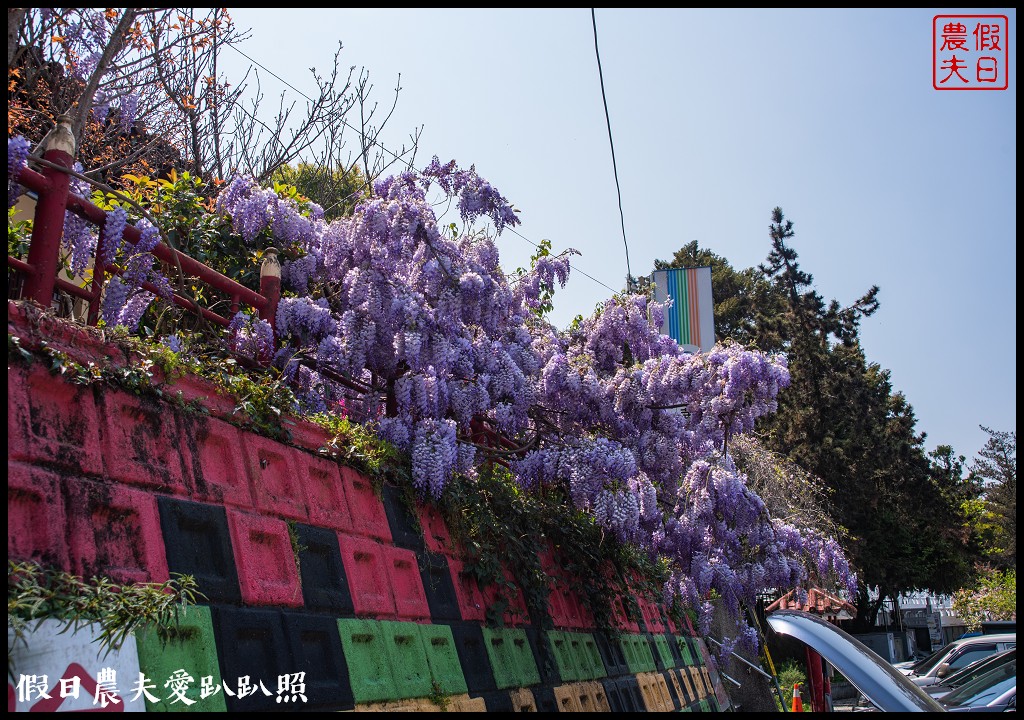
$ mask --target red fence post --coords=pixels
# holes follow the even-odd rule
[[[805,648],[809,683],[811,687],[811,701],[813,712],[824,712],[824,676],[822,664],[823,660],[821,655],[819,654],[808,645]]]
[[[63,232],[64,218],[69,190],[70,176],[57,168],[44,168],[42,174],[48,185],[46,192],[40,192],[36,207],[30,247],[27,260],[33,270],[25,279],[23,297],[33,300],[46,308],[51,307],[58,266],[60,243]],[[62,116],[46,141],[44,159],[67,169],[71,169],[75,152],[75,142],[68,117]]]
[[[277,249],[273,247],[268,247],[265,252],[260,271],[260,293],[267,301],[266,306],[260,310],[260,318],[268,322],[276,334],[276,312],[281,292],[281,269],[277,254]]]

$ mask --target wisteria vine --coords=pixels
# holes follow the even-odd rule
[[[586,320],[560,332],[538,312],[553,288],[566,284],[572,252],[538,257],[530,271],[510,279],[502,270],[493,236],[471,228],[480,217],[489,220],[497,233],[520,222],[510,203],[475,171],[433,159],[429,167],[380,180],[351,216],[327,222],[318,206],[262,188],[242,175],[225,184],[215,207],[247,245],[282,248],[285,295],[278,306],[275,327],[240,312],[229,327],[231,347],[261,363],[273,362],[293,386],[302,410],[321,413],[342,407],[410,457],[413,483],[423,496],[440,497],[456,472],[471,477],[485,459],[503,463],[524,491],[555,487],[611,535],[668,561],[670,576],[664,594],[700,611],[702,630],[708,630],[714,596],[736,615],[766,588],[786,589],[829,580],[853,592],[856,581],[836,540],[773,519],[729,454],[729,439],[752,431],[758,418],[777,410],[776,396],[790,382],[785,358],[725,343],[692,355],[658,330],[665,307],[642,295],[616,295]],[[106,321],[134,326],[153,295],[138,290],[152,266],[133,258],[150,250],[141,242],[123,275],[108,282],[103,310]],[[460,234],[441,230],[431,192],[440,192],[459,212],[468,230]],[[108,214],[103,259],[117,255],[127,216],[117,208]],[[65,238],[74,249],[95,250],[95,241],[69,216]],[[20,147],[9,144],[9,169],[20,162]],[[755,636],[742,625],[735,642],[749,643]],[[151,242],[153,230],[141,224],[142,236]]]

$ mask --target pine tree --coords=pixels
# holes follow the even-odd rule
[[[993,554],[1000,569],[1016,569],[1016,432],[994,430],[984,426],[980,426],[989,436],[977,459],[971,466],[972,475],[983,484],[986,509],[995,516],[998,529],[996,535],[997,551]]]

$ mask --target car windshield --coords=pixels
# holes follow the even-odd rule
[[[954,643],[949,643],[927,657],[920,661],[910,667],[911,671],[917,674],[925,674],[936,665],[945,657],[954,646]]]
[[[942,698],[941,703],[949,707],[976,707],[988,705],[1008,690],[1016,686],[1016,661],[1015,659],[988,672]]]
[[[990,657],[979,660],[940,680],[938,684],[952,688],[961,686],[1002,664],[1015,659],[1015,648]]]

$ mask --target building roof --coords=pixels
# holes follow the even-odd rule
[[[766,607],[765,611],[770,612],[782,609],[799,610],[832,617],[836,619],[849,619],[855,617],[857,613],[856,607],[849,602],[818,588],[812,588],[807,591],[807,601],[802,604],[796,599],[796,590],[791,591],[776,600]]]

